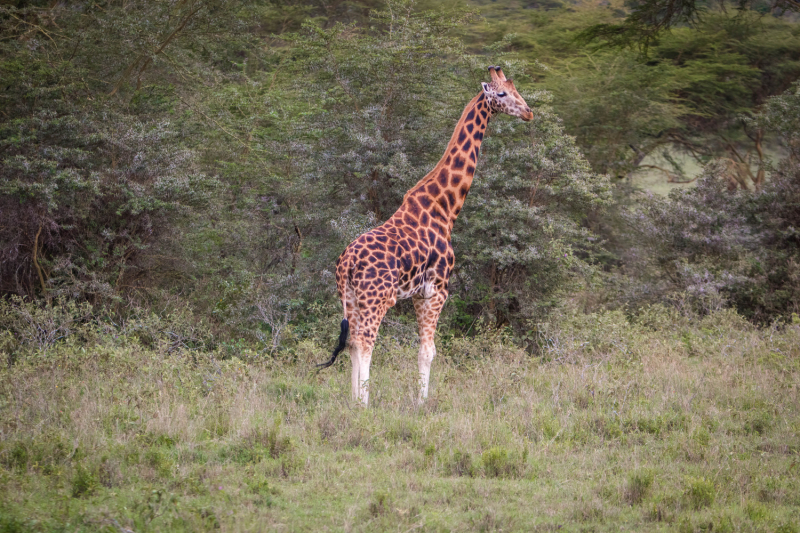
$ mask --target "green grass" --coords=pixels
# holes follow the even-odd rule
[[[664,171],[651,168],[642,167],[630,174],[630,183],[640,189],[662,196],[668,196],[673,189],[692,187],[696,186],[696,181],[685,183],[674,183],[670,182]],[[669,147],[665,149],[673,160],[679,164],[685,174],[685,179],[694,179],[702,175],[703,166],[689,155]],[[662,153],[652,153],[643,159],[642,164],[656,166],[674,173],[676,171],[663,156]],[[789,156],[779,145],[770,143],[765,150],[765,156],[774,162]],[[754,174],[758,169],[754,166],[751,170]]]
[[[327,349],[306,343],[286,361],[265,359],[244,350],[238,358],[193,351],[167,353],[123,339],[104,339],[91,346],[61,345],[39,355],[32,353],[0,371],[0,532],[25,531],[526,531],[797,531],[800,520],[800,402],[800,325],[758,330],[728,311],[693,321],[658,309],[633,322],[620,313],[565,315],[540,331],[542,350],[535,357],[491,337],[452,340],[434,362],[432,397],[423,407],[416,408],[416,347],[382,343],[374,358],[370,409],[361,409],[349,401],[349,364],[345,361],[328,371],[313,373],[313,363],[327,358]]]

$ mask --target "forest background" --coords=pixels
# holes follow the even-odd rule
[[[407,190],[436,163],[464,105],[487,79],[486,65],[500,64],[536,113],[530,124],[500,116],[492,122],[470,195],[453,231],[456,265],[437,336],[444,365],[512,357],[519,373],[534,372],[536,361],[590,365],[596,356],[630,358],[633,330],[667,335],[684,357],[705,353],[712,321],[724,335],[796,335],[800,321],[800,30],[795,2],[562,2],[558,0],[447,2],[209,0],[70,2],[0,1],[0,334],[6,414],[28,405],[15,380],[47,375],[62,363],[83,375],[87,354],[135,346],[166,361],[186,358],[200,397],[207,398],[222,363],[289,370],[324,360],[335,342],[341,313],[332,273],[335,260],[350,240],[392,215]],[[463,444],[477,459],[448,448],[440,466],[420,465],[446,475],[530,476],[535,460],[497,446],[501,438]],[[48,476],[23,449],[53,420],[32,415],[29,421],[3,425],[4,488],[19,482],[19,471]],[[412,353],[417,340],[411,301],[401,301],[386,317],[376,355],[391,367],[393,353]],[[64,467],[75,499],[106,485],[103,465],[52,451],[42,456]],[[286,478],[297,474],[303,432],[295,426],[284,441],[268,416],[265,450]],[[690,527],[703,517],[703,476],[688,482],[689,503],[655,503],[646,516],[673,520],[691,510]],[[339,394],[306,376],[277,387],[277,412],[289,397],[317,404]],[[182,446],[173,429],[160,433],[142,420],[143,427],[128,432],[169,456]],[[758,439],[768,429],[797,437],[797,420],[745,422],[746,434]],[[625,427],[614,406],[586,426],[603,440],[619,437],[607,424]],[[553,424],[539,421],[533,440],[566,438],[568,422],[555,411]],[[653,476],[637,469],[624,483],[646,482],[640,498],[620,489],[617,504],[640,504]],[[789,403],[798,401],[796,345],[779,368],[795,383]],[[603,523],[592,502],[566,515]],[[142,514],[128,523],[158,531],[157,511]],[[758,416],[778,420],[778,387]],[[227,427],[216,437],[252,439],[247,429]],[[380,494],[366,520],[388,520]],[[191,531],[210,516],[176,514]],[[84,516],[77,523],[114,528],[111,519]],[[342,437],[343,446],[373,450],[374,442]],[[8,516],[23,517],[25,504],[5,499]],[[439,459],[424,439],[412,438],[415,451]],[[676,427],[694,440],[701,418]],[[141,461],[163,478],[173,475],[143,455]],[[776,527],[783,518],[766,514],[766,527]],[[481,388],[494,405],[506,397]],[[255,498],[275,496],[259,485]],[[576,402],[588,401],[576,383]]]
[[[453,237],[459,260],[442,326],[454,335],[467,333],[479,322],[495,328],[511,327],[516,339],[536,350],[527,334],[566,298],[580,297],[586,310],[624,307],[632,313],[646,304],[685,305],[700,313],[728,305],[761,324],[798,312],[797,192],[794,174],[795,81],[800,75],[800,35],[792,13],[771,5],[697,7],[688,20],[655,38],[631,33],[622,44],[602,33],[626,20],[623,6],[495,3],[484,6],[393,4],[379,13],[371,3],[148,2],[44,4],[3,7],[2,206],[0,225],[0,287],[8,302],[87,302],[94,317],[116,321],[149,314],[191,313],[215,342],[256,342],[267,353],[290,348],[335,311],[332,264],[353,237],[390,216],[406,190],[436,162],[457,114],[485,77],[485,63],[501,63],[537,108],[537,118],[528,126],[499,118],[484,152],[478,179]],[[663,185],[695,181],[699,185],[664,198],[641,195],[637,177],[644,170]],[[406,301],[392,316],[407,316],[412,308]]]

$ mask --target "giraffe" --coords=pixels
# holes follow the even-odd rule
[[[472,183],[480,148],[489,119],[500,112],[528,121],[533,118],[533,113],[499,66],[490,66],[491,83],[482,83],[482,91],[466,105],[443,156],[434,168],[405,194],[402,205],[384,224],[363,234],[347,246],[336,262],[336,282],[344,313],[338,345],[328,361],[316,366],[323,368],[330,367],[347,344],[350,331],[349,349],[352,367],[351,384],[352,398],[368,406],[370,363],[378,329],[387,311],[396,304],[397,299],[412,298],[417,318],[420,343],[418,359],[420,387],[418,403],[427,399],[431,365],[436,353],[434,335],[440,313],[448,296],[448,285],[454,262],[451,233]]]

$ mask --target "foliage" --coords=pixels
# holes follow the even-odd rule
[[[443,323],[446,342],[464,343],[454,337],[499,328],[507,346],[533,343],[532,329],[575,290],[615,296],[614,282],[624,289],[610,306],[691,299],[695,307],[713,309],[729,302],[756,321],[790,315],[796,294],[792,164],[771,165],[762,150],[775,131],[794,150],[793,94],[774,97],[798,76],[798,31],[789,18],[709,10],[692,26],[674,26],[650,42],[647,57],[633,51],[580,45],[573,36],[598,21],[619,22],[622,11],[582,5],[570,10],[555,1],[528,6],[513,1],[482,3],[480,18],[470,9],[404,1],[356,2],[193,0],[184,2],[22,3],[0,7],[0,70],[5,86],[0,106],[0,293],[28,298],[2,304],[8,329],[0,335],[0,347],[9,354],[37,350],[22,326],[24,312],[54,332],[59,314],[78,317],[68,300],[87,312],[72,322],[82,331],[60,340],[89,343],[112,331],[171,353],[189,347],[300,357],[325,339],[336,312],[331,265],[349,240],[392,215],[406,190],[434,165],[462,107],[477,91],[487,64],[502,64],[538,112],[528,125],[502,116],[492,123],[471,194],[453,232],[457,261]],[[709,167],[708,174],[730,179],[736,165],[736,186],[759,190],[757,195],[733,194],[730,206],[710,182],[668,204],[643,199],[636,211],[650,221],[627,230],[604,173],[623,177],[651,154],[681,145],[704,162],[726,152],[735,165]],[[392,318],[392,342],[415,343],[409,302],[401,302]],[[726,228],[716,244],[704,244],[702,233]],[[602,270],[611,274],[611,289],[599,292]],[[674,235],[694,223],[685,243]],[[616,189],[616,200],[640,202]],[[764,100],[769,113],[751,113]]]
[[[175,92],[167,80],[143,87],[142,77],[152,60],[141,50],[163,37],[162,50],[178,29],[189,32],[193,27],[183,23],[166,36],[160,22],[170,8],[164,3],[140,3],[134,6],[110,5],[107,10],[88,2],[84,12],[64,7],[42,8],[2,7],[2,59],[0,70],[6,87],[0,110],[4,117],[0,130],[2,162],[2,185],[0,189],[0,291],[24,295],[62,295],[101,301],[112,299],[122,291],[128,274],[141,273],[136,260],[185,209],[203,207],[215,183],[196,166],[194,153],[182,137],[186,124],[174,114]],[[139,74],[135,93],[123,102],[104,95],[109,79],[119,79],[110,92],[115,93],[134,70]],[[130,66],[120,74],[112,69],[129,62]],[[193,16],[208,6],[196,5]]]
[[[593,173],[572,140],[564,134],[559,120],[548,107],[541,107],[529,125],[499,118],[482,147],[482,157],[469,199],[455,227],[453,241],[459,263],[452,287],[455,294],[467,306],[483,306],[498,327],[542,317],[559,297],[591,274],[595,238],[585,224],[588,214],[601,211],[611,201],[607,177]],[[540,93],[527,95],[531,101],[548,97]]]
[[[5,354],[8,364],[32,355],[48,358],[54,349],[64,345],[90,347],[112,337],[122,343],[130,341],[152,349],[162,349],[166,354],[182,349],[202,347],[208,349],[217,347],[207,320],[194,314],[189,307],[164,307],[157,313],[152,309],[137,307],[128,310],[125,317],[117,322],[110,321],[108,315],[96,314],[89,303],[59,298],[48,303],[42,300],[35,301],[13,296],[8,300],[0,300],[0,329],[5,333],[0,339],[0,354]]]
[[[56,300],[54,304],[40,305],[17,296],[13,296],[10,302],[0,301],[0,327],[12,337],[3,351],[13,353],[18,344],[44,354],[57,343],[80,331],[82,327],[92,316],[91,306],[85,303],[78,303],[64,299]]]
[[[574,36],[599,20],[618,21],[619,10],[587,7],[576,11],[535,11],[512,22],[502,19],[494,23],[511,34],[498,43],[510,56],[544,63],[549,68],[537,75],[538,86],[553,93],[553,109],[565,122],[565,130],[574,136],[595,170],[622,177],[643,164],[673,181],[685,181],[691,178],[677,165],[659,168],[651,159],[665,150],[689,156],[703,164],[722,154],[739,162],[744,159],[754,166],[763,166],[765,137],[758,129],[742,128],[740,113],[750,113],[770,96],[782,93],[800,74],[800,38],[796,24],[787,18],[762,17],[752,12],[737,13],[711,9],[691,27],[680,26],[663,33],[650,44],[646,56],[629,48],[586,46]]]
[[[800,200],[800,170],[795,163],[787,161],[771,174],[763,190],[754,192],[731,189],[723,166],[710,166],[696,188],[672,193],[669,199],[646,197],[627,217],[627,227],[635,243],[625,255],[626,270],[639,283],[626,286],[624,299],[635,306],[645,301],[664,301],[677,298],[701,312],[719,309],[728,302],[749,318],[766,322],[777,316],[789,317],[798,311],[797,304],[800,299],[799,271],[800,253],[796,232],[799,222],[797,217]]]
[[[693,508],[700,509],[708,506],[712,504],[714,500],[716,491],[713,483],[705,478],[691,478],[691,477],[686,480],[687,486],[687,495]]]
[[[545,83],[554,96],[553,108],[565,123],[565,128],[576,137],[576,142],[596,170],[623,176],[639,165],[645,156],[669,140],[668,132],[680,131],[683,125],[682,119],[692,112],[678,96],[679,91],[686,88],[686,81],[676,67],[664,61],[652,66],[645,63],[633,52],[625,50],[617,52],[603,51],[570,59],[570,68],[553,72]]]
[[[782,143],[791,153],[790,161],[800,160],[800,85],[796,82],[788,90],[781,94],[771,97],[767,100],[759,113],[752,117],[748,117],[747,123],[752,127],[770,131],[777,135]]]
[[[654,473],[651,471],[644,470],[646,471],[636,471],[631,473],[628,479],[625,491],[625,499],[632,505],[636,505],[640,504],[647,494],[654,481]]]
[[[638,46],[645,49],[671,28],[702,23],[710,9],[708,3],[695,0],[628,0],[624,3],[630,10],[623,22],[617,23],[604,23],[596,24],[584,30],[579,37],[582,41],[604,40],[615,46]],[[738,0],[730,3],[730,8],[735,9],[738,16],[746,17],[750,11],[762,14],[770,13],[780,15],[789,12],[796,12],[800,7],[794,0],[778,0],[771,2],[760,0]],[[719,2],[724,9],[728,2]]]

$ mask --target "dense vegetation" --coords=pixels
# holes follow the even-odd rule
[[[793,531],[798,518],[796,459],[800,242],[800,30],[792,2],[719,4],[654,0],[621,4],[495,1],[472,5],[403,0],[323,3],[309,0],[0,1],[0,438],[0,530],[250,530],[297,521],[297,530],[335,522],[340,529],[459,529],[600,528],[624,523],[643,528]],[[457,263],[437,338],[441,356],[433,365],[434,398],[421,410],[412,406],[416,334],[411,304],[403,300],[388,314],[376,349],[375,404],[369,414],[348,409],[343,373],[307,374],[333,345],[341,316],[331,269],[347,242],[392,214],[409,188],[436,163],[464,104],[477,93],[489,64],[501,64],[536,113],[530,124],[502,117],[492,121],[472,190],[453,232]],[[644,171],[675,187],[668,196],[650,194],[636,185]],[[351,489],[314,507],[316,519],[295,505]],[[474,503],[502,489],[507,498],[485,508]],[[524,513],[515,511],[532,493],[541,506]]]
[[[459,7],[429,11],[416,4],[392,3],[381,12],[368,5],[216,1],[43,5],[32,3],[2,7],[2,206],[0,226],[0,291],[49,303],[58,298],[90,302],[96,315],[115,321],[146,310],[193,312],[207,320],[219,341],[235,338],[259,342],[270,351],[285,348],[289,329],[301,338],[319,317],[311,309],[333,304],[330,265],[350,238],[391,214],[409,186],[433,164],[462,104],[475,92],[488,60],[504,63],[539,111],[532,125],[499,119],[486,145],[477,183],[454,234],[459,264],[446,323],[464,333],[479,319],[513,328],[519,339],[567,295],[583,290],[607,293],[605,305],[674,301],[697,283],[685,280],[701,269],[720,300],[765,323],[795,311],[797,244],[792,234],[795,167],[770,160],[770,154],[793,150],[792,124],[776,124],[795,105],[791,90],[764,110],[759,106],[787,90],[800,73],[800,33],[791,19],[748,12],[707,11],[697,23],[664,32],[643,51],[574,38],[600,20],[618,20],[623,11],[607,8],[494,4],[477,11]],[[628,187],[607,181],[653,167],[671,181],[690,180],[675,157],[681,150],[706,166],[707,185],[668,200],[635,198]],[[677,236],[711,229],[720,235],[711,246]],[[621,298],[613,286],[655,287],[636,298]],[[642,162],[660,153],[667,167]],[[629,225],[630,216],[646,217],[647,223]],[[686,211],[711,218],[701,224]],[[638,242],[659,244],[644,252]]]

